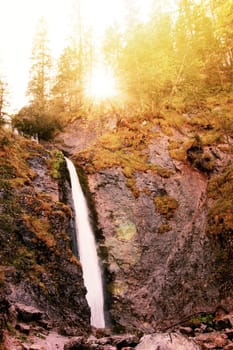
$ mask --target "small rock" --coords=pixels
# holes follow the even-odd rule
[[[195,328],[195,334],[201,334],[202,332],[201,328]]]
[[[43,346],[39,345],[31,345],[29,348],[29,350],[46,350]]]
[[[64,345],[64,350],[85,350],[90,348],[83,345],[83,337],[74,337],[76,338],[72,338],[69,342]]]
[[[123,347],[131,346],[136,346],[139,342],[139,340],[137,336],[135,335],[125,334],[127,335],[116,335],[111,337],[111,340],[112,344],[117,346],[117,348],[121,349]]]
[[[201,331],[204,332],[206,331],[208,326],[204,324],[201,324],[200,327]]]
[[[179,329],[180,333],[191,336],[194,335],[193,329],[190,327],[179,327]]]
[[[228,339],[226,334],[218,332],[215,332],[211,333],[207,333],[198,335],[195,339],[201,345],[203,349],[209,349],[222,348],[228,344]]]
[[[107,328],[97,328],[97,329],[93,327],[92,332],[96,337],[97,338],[101,338],[108,337],[112,334],[111,329]]]
[[[98,344],[99,345],[98,350],[103,345],[103,346],[107,343],[103,340],[103,344],[102,345],[101,342],[101,339],[97,339],[94,335],[91,335],[87,340],[85,343],[85,344],[87,347],[87,349],[97,349]]]
[[[45,329],[48,330],[52,329],[53,326],[52,325],[51,321],[43,319],[42,319],[38,321],[38,324]]]
[[[41,319],[43,315],[43,312],[31,306],[27,306],[23,304],[19,304],[19,303],[15,305],[15,306],[18,313],[18,319],[23,320],[21,321],[28,322],[37,321]]]
[[[30,326],[25,324],[19,323],[18,323],[15,328],[20,331],[20,332],[25,334],[28,335],[29,335],[30,331]]]
[[[96,341],[94,342],[96,342],[100,345],[105,345],[110,344],[110,338],[108,337],[103,337],[105,338],[96,339]]]

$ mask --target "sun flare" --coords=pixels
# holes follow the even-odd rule
[[[74,12],[75,5],[79,4],[82,28],[83,32],[91,30],[92,36],[92,40],[94,48],[100,48],[104,34],[106,29],[113,24],[117,24],[118,28],[123,32],[125,28],[125,0],[39,0],[10,0],[6,1],[0,0],[0,75],[7,78],[12,96],[10,99],[11,110],[16,110],[23,106],[28,101],[25,97],[25,93],[29,76],[30,61],[33,37],[38,19],[43,16],[48,24],[48,36],[51,53],[54,59],[58,59],[63,49],[67,44],[67,40],[72,34],[72,28],[71,23],[77,19],[78,14]],[[89,82],[90,91],[87,95],[99,100],[116,95],[116,80],[113,74],[102,68],[95,68]],[[137,6],[139,11],[141,21],[145,21],[149,19],[151,12],[151,7],[154,1],[160,3],[167,8],[172,9],[178,0],[134,0]]]
[[[97,101],[102,100],[113,97],[117,95],[116,80],[113,73],[109,70],[102,66],[97,66],[93,69],[86,91],[87,95]]]

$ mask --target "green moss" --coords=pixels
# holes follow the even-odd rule
[[[51,170],[50,173],[52,178],[56,180],[58,180],[62,179],[65,166],[65,161],[64,156],[62,152],[58,150],[55,150],[51,152],[51,155],[52,157],[50,161],[50,166]]]
[[[154,196],[154,201],[156,208],[156,209],[159,213],[159,214],[163,215],[168,219],[170,219],[172,217],[173,217],[175,211],[178,207],[178,203],[175,198],[168,196],[156,196],[155,198]]]
[[[203,324],[207,326],[208,327],[213,327],[214,325],[214,318],[213,314],[207,314],[203,315],[201,314],[193,317],[189,320],[190,326],[194,328],[198,328]]]

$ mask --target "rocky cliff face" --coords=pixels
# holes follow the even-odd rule
[[[149,173],[137,173],[137,185],[140,191],[140,196],[136,199],[127,187],[124,176],[119,168],[104,171],[89,177],[89,182],[97,210],[99,222],[99,227],[103,233],[108,253],[107,265],[112,279],[108,286],[113,297],[111,308],[111,313],[113,320],[117,324],[126,328],[136,328],[145,331],[149,331],[162,325],[164,321],[176,322],[188,316],[204,310],[209,311],[221,302],[220,291],[213,278],[216,268],[215,262],[218,249],[218,242],[208,238],[205,232],[207,203],[206,192],[206,178],[197,171],[186,165],[176,164],[177,171],[168,180]],[[174,198],[177,202],[178,206],[173,214],[159,213],[153,200],[153,196]]]
[[[30,306],[40,311],[40,323],[46,326],[59,328],[61,332],[71,334],[83,334],[89,331],[90,327],[89,319],[90,313],[85,297],[86,291],[83,284],[82,271],[79,261],[73,254],[71,248],[71,235],[72,228],[71,223],[72,211],[62,200],[63,197],[59,183],[61,160],[58,153],[46,151],[43,147],[31,141],[5,133],[1,131],[0,144],[1,149],[0,176],[0,259],[1,263],[0,270],[1,296],[1,329],[7,328],[11,331],[15,326],[21,313],[25,314],[25,307]]]
[[[169,150],[169,137],[160,132],[160,137],[152,138],[144,152],[152,165],[163,167],[167,172],[156,173],[148,169],[134,173],[136,193],[129,186],[125,170],[120,166],[105,167],[89,173],[88,178],[89,187],[96,209],[99,229],[103,236],[100,240],[100,249],[107,277],[106,282],[108,292],[111,298],[108,305],[111,318],[117,329],[135,331],[151,332],[156,329],[164,329],[172,324],[179,322],[199,312],[212,312],[221,304],[229,310],[232,306],[232,277],[230,265],[225,269],[230,262],[229,256],[223,261],[222,257],[225,253],[220,239],[206,233],[209,209],[213,201],[208,197],[207,188],[213,161],[215,165],[215,176],[231,163],[231,155],[228,151],[224,152],[223,147],[208,147],[204,150],[195,145],[186,150],[189,155],[188,159],[180,161],[171,157]],[[94,149],[88,159],[78,153],[74,158],[77,165],[87,170],[93,159]],[[79,149],[83,146],[75,144],[74,149]],[[227,279],[230,284],[225,288]],[[179,134],[176,138],[183,136]]]

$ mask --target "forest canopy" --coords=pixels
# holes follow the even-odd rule
[[[233,4],[231,0],[202,0],[198,1],[180,0],[175,11],[169,12],[157,1],[152,2],[150,15],[145,22],[141,20],[139,10],[135,1],[131,0],[125,0],[124,27],[114,24],[106,30],[101,46],[97,48],[92,39],[92,33],[83,26],[78,9],[74,14],[76,25],[71,37],[58,60],[54,62],[50,52],[46,22],[41,18],[34,39],[32,52],[30,78],[28,85],[28,95],[30,99],[30,104],[28,108],[36,110],[36,115],[49,115],[50,123],[52,116],[56,120],[55,124],[60,126],[75,118],[87,114],[91,108],[102,101],[112,107],[134,108],[140,112],[159,113],[162,109],[179,108],[184,112],[193,106],[199,108],[211,96],[232,91],[233,73]],[[22,110],[19,117],[22,119]]]

